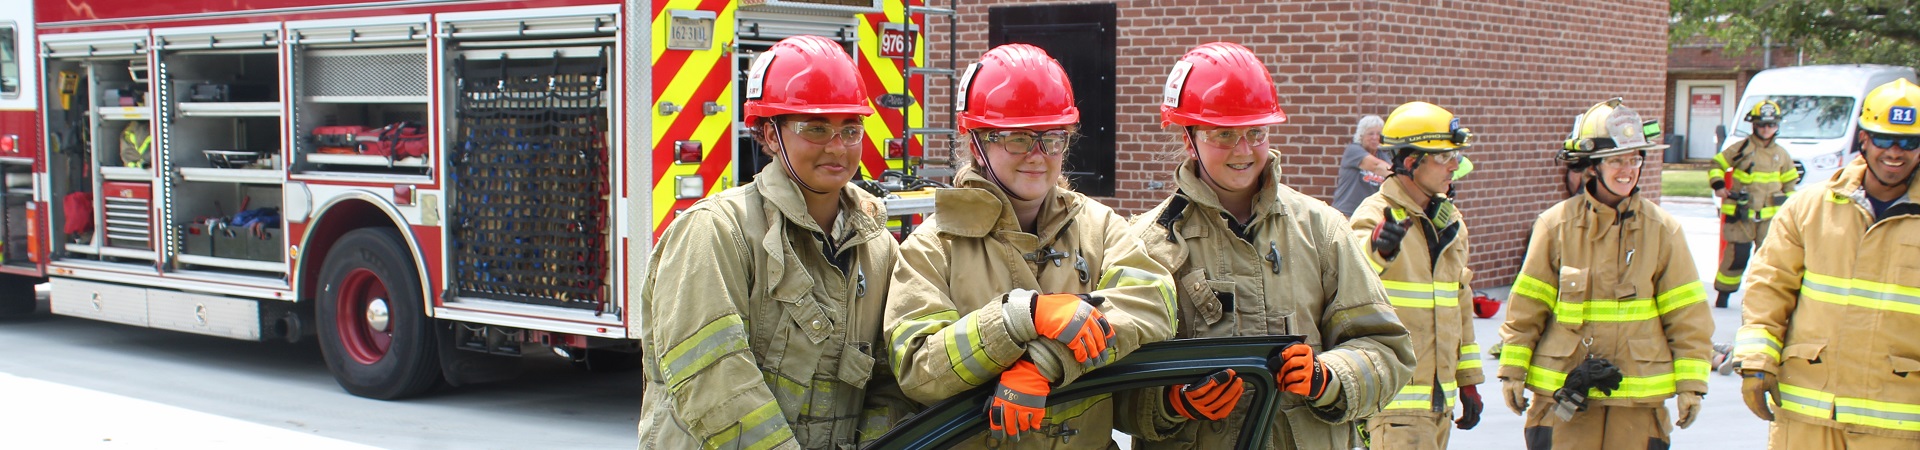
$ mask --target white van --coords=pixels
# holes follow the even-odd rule
[[[1919,82],[1912,67],[1857,64],[1783,67],[1759,72],[1749,82],[1735,112],[1723,150],[1736,145],[1751,133],[1751,125],[1744,120],[1746,115],[1760,100],[1773,100],[1781,105],[1785,112],[1776,140],[1792,155],[1803,186],[1828,180],[1857,153],[1853,144],[1861,100],[1875,87],[1902,78]]]

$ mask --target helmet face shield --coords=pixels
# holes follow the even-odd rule
[[[1650,142],[1649,137],[1658,135],[1658,124],[1643,121],[1637,112],[1621,104],[1621,99],[1615,98],[1595,105],[1578,117],[1572,134],[1564,144],[1558,158],[1564,161],[1573,161],[1579,159],[1600,159],[1612,156],[1645,151],[1657,151],[1667,149],[1667,145]]]

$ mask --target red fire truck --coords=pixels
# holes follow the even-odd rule
[[[35,284],[49,282],[53,314],[247,340],[318,340],[333,376],[354,395],[391,400],[421,393],[442,381],[458,384],[498,378],[525,352],[553,351],[586,363],[632,361],[645,320],[634,307],[650,247],[678,211],[707,195],[748,182],[766,161],[742,129],[738,84],[751,58],[784,37],[813,33],[846,43],[880,112],[868,120],[863,171],[872,178],[916,160],[927,133],[920,108],[922,77],[952,73],[925,67],[918,23],[951,11],[925,8],[916,0],[293,0],[218,1],[4,0],[0,36],[0,188],[0,312],[33,311]]]

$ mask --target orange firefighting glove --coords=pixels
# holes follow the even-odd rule
[[[1039,335],[1062,342],[1073,352],[1076,362],[1084,363],[1101,356],[1114,340],[1113,330],[1097,307],[1106,301],[1101,297],[1082,294],[1046,294],[1034,296],[1032,308],[1034,329]]]
[[[1235,371],[1231,369],[1224,369],[1212,373],[1192,384],[1175,385],[1168,389],[1168,397],[1174,411],[1190,420],[1219,420],[1225,417],[1234,409],[1245,390],[1244,384],[1237,380]]]
[[[1505,397],[1507,406],[1517,415],[1524,415],[1529,403],[1526,395],[1527,391],[1524,380],[1503,378],[1501,380],[1503,393]]]
[[[1742,388],[1743,399],[1755,416],[1767,421],[1773,421],[1775,416],[1773,407],[1780,406],[1781,399],[1776,380],[1764,372],[1755,371],[1751,373],[1743,375]],[[1772,405],[1769,406],[1767,396],[1772,395]]]
[[[1394,221],[1391,207],[1383,207],[1383,216],[1381,221],[1376,227],[1370,239],[1370,243],[1373,251],[1385,259],[1391,260],[1395,257],[1400,249],[1400,242],[1404,237],[1411,222],[1412,217],[1399,221]]]
[[[1698,416],[1701,408],[1702,394],[1695,392],[1680,392],[1676,399],[1676,403],[1678,414],[1675,426],[1684,429],[1690,426]]]
[[[1461,409],[1461,417],[1455,421],[1457,429],[1470,430],[1477,425],[1484,407],[1483,401],[1477,391],[1477,385],[1461,386],[1459,398]]]
[[[1279,355],[1269,359],[1268,366],[1276,368],[1276,380],[1282,390],[1311,399],[1317,399],[1324,393],[1330,377],[1325,367],[1316,360],[1310,345],[1303,343],[1294,343],[1283,349]]]
[[[1050,384],[1031,360],[1021,359],[1000,375],[999,383],[993,391],[994,395],[986,407],[991,430],[1004,433],[1006,437],[1017,439],[1020,433],[1039,430],[1045,416],[1046,398],[1050,393]]]

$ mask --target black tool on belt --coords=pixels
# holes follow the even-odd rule
[[[1575,412],[1585,411],[1587,405],[1587,394],[1590,389],[1597,389],[1603,394],[1608,394],[1619,388],[1623,376],[1618,367],[1603,358],[1589,358],[1576,367],[1568,374],[1562,387],[1554,392],[1555,405],[1554,412],[1563,421],[1570,420]]]

